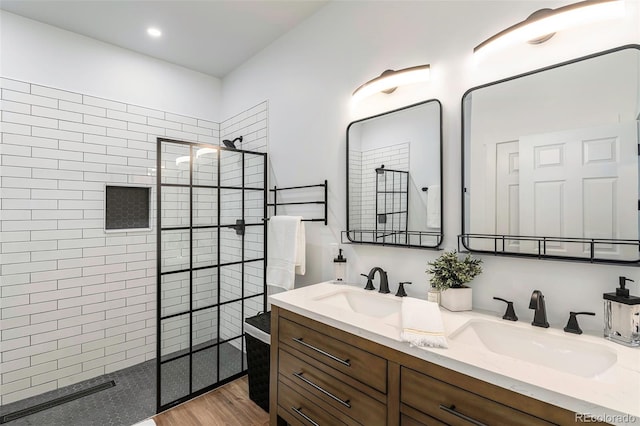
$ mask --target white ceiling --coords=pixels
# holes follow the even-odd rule
[[[329,1],[273,0],[84,0],[0,0],[0,8],[10,12],[176,64],[220,78],[224,76],[315,12]],[[147,35],[146,29],[151,26],[159,27],[163,34],[155,40]]]

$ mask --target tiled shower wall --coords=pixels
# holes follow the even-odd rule
[[[267,142],[268,138],[268,103],[265,101],[220,123],[220,140],[232,140],[239,136],[243,136],[243,141],[235,145],[244,150],[263,153],[268,152]],[[245,301],[244,316],[241,302],[224,305],[221,309],[221,328],[220,339],[225,340],[242,333],[238,326],[243,324],[243,319],[254,315],[263,310],[263,297],[253,297]],[[221,184],[257,188],[262,187],[265,177],[266,162],[260,157],[252,155],[245,155],[244,175],[244,184],[239,178],[238,173],[224,168],[221,172]],[[264,282],[264,260],[244,264],[244,297],[262,293]],[[245,218],[247,223],[261,224],[264,216],[264,197],[262,191],[245,191]],[[264,237],[263,227],[246,227],[244,259],[264,258]],[[221,268],[221,281],[228,284],[222,289],[221,300],[231,300],[240,297],[240,265]],[[240,197],[236,190],[236,194],[224,194],[223,199],[221,216],[228,218],[233,223],[235,218],[239,218],[238,212]],[[239,239],[231,231],[221,234],[221,252],[226,253],[240,253]],[[230,342],[239,349],[243,341],[236,339]],[[228,161],[227,168],[238,170],[238,166]],[[237,256],[229,260],[236,260]]]
[[[349,150],[349,157],[349,224],[350,230],[359,230],[364,229],[362,226],[362,152],[358,150]]]
[[[361,230],[375,230],[376,210],[376,174],[375,169],[383,164],[386,169],[405,170],[409,171],[409,143],[403,143],[367,150],[360,152],[350,152],[350,167],[355,167],[360,166],[355,173],[350,173],[349,180],[350,187],[354,193],[358,193],[359,204],[357,209],[350,213],[350,223],[359,224]],[[358,157],[362,160],[359,162],[355,161]],[[399,181],[395,184],[399,190]],[[388,206],[388,210],[391,211],[391,206]],[[356,213],[360,214],[359,218]]]
[[[215,144],[219,143],[219,124],[208,121],[8,79],[2,79],[2,140],[0,157],[2,233],[1,246],[1,372],[2,388],[1,405],[129,366],[155,357],[156,258],[155,231],[104,233],[104,188],[106,183],[155,186],[156,140],[157,136]],[[266,105],[263,145],[266,151]],[[155,211],[155,191],[153,187],[152,207]],[[256,114],[244,119],[256,121]]]
[[[252,316],[263,310],[264,260],[244,263],[244,274],[242,265],[227,265],[220,268],[221,289],[219,302],[224,303],[220,309],[220,336],[217,335],[218,313],[215,307],[201,310],[194,316],[193,345],[210,343],[216,339],[227,340],[241,335],[244,318]],[[242,134],[243,142],[236,147],[257,152],[267,152],[267,103],[264,102],[222,123],[221,127],[222,139],[233,139]],[[221,151],[220,186],[231,187],[263,188],[266,161],[259,155],[245,154],[244,181],[241,154],[230,151]],[[241,239],[233,229],[223,228],[219,231],[221,264],[263,258],[264,237],[263,226],[247,226],[245,237],[244,257],[242,253]],[[189,307],[189,275],[185,272],[163,276],[162,286],[163,290],[162,316],[188,311]],[[188,249],[188,231],[163,232],[163,272],[189,268]],[[163,226],[184,226],[189,224],[188,199],[188,188],[163,188]],[[189,322],[187,314],[163,321],[162,355],[166,355],[189,347]],[[218,269],[198,269],[194,274],[194,309],[216,304],[218,297],[216,282]],[[217,246],[218,230],[203,229],[194,231],[194,267],[206,267],[217,263]],[[188,184],[188,163],[177,166],[174,159],[189,155],[188,148],[168,143],[163,153],[163,182],[169,183]],[[194,193],[194,223],[198,225],[217,225],[217,194],[207,189],[195,188]],[[241,217],[242,190],[224,189],[220,192],[221,202],[220,225],[231,225]],[[217,180],[217,152],[195,158],[193,179],[195,184],[215,185]],[[263,191],[248,190],[244,192],[246,224],[263,225],[264,209]],[[229,342],[238,348],[242,349],[242,339],[235,338]],[[175,205],[185,206],[181,210],[172,211]],[[244,303],[237,299],[249,297]],[[241,285],[244,276],[244,293]]]

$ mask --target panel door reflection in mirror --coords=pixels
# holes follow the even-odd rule
[[[353,122],[347,127],[347,186],[348,194],[347,217],[348,230],[346,234],[349,241],[356,243],[379,244],[408,247],[435,248],[440,245],[442,238],[442,170],[441,105],[438,100],[430,100]]]
[[[469,250],[606,262],[638,262],[639,201],[638,190],[638,121],[640,117],[640,46],[633,45],[615,49],[567,63],[469,90],[463,98],[463,235],[460,240]]]

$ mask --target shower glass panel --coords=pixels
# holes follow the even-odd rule
[[[244,319],[266,310],[265,274],[266,154],[188,142],[158,138],[157,143],[157,309],[157,412],[162,411],[245,374],[247,366],[243,335]]]
[[[382,166],[375,169],[376,179],[375,222],[375,233],[376,242],[399,244],[408,244],[407,236],[408,226],[408,202],[409,180],[409,171],[386,169]]]

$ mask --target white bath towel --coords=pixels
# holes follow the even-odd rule
[[[414,346],[444,348],[449,348],[444,334],[444,329],[441,315],[438,304],[433,302],[409,297],[404,297],[402,303],[401,311],[402,325],[401,340],[409,343]]]
[[[266,275],[267,286],[279,287],[285,290],[290,290],[294,288],[295,273],[297,273],[301,275],[305,273],[305,234],[304,225],[300,216],[275,216],[270,218],[268,223],[267,248],[267,277]]]
[[[428,187],[427,196],[427,227],[432,228],[441,228],[441,194],[440,185],[432,185]]]

